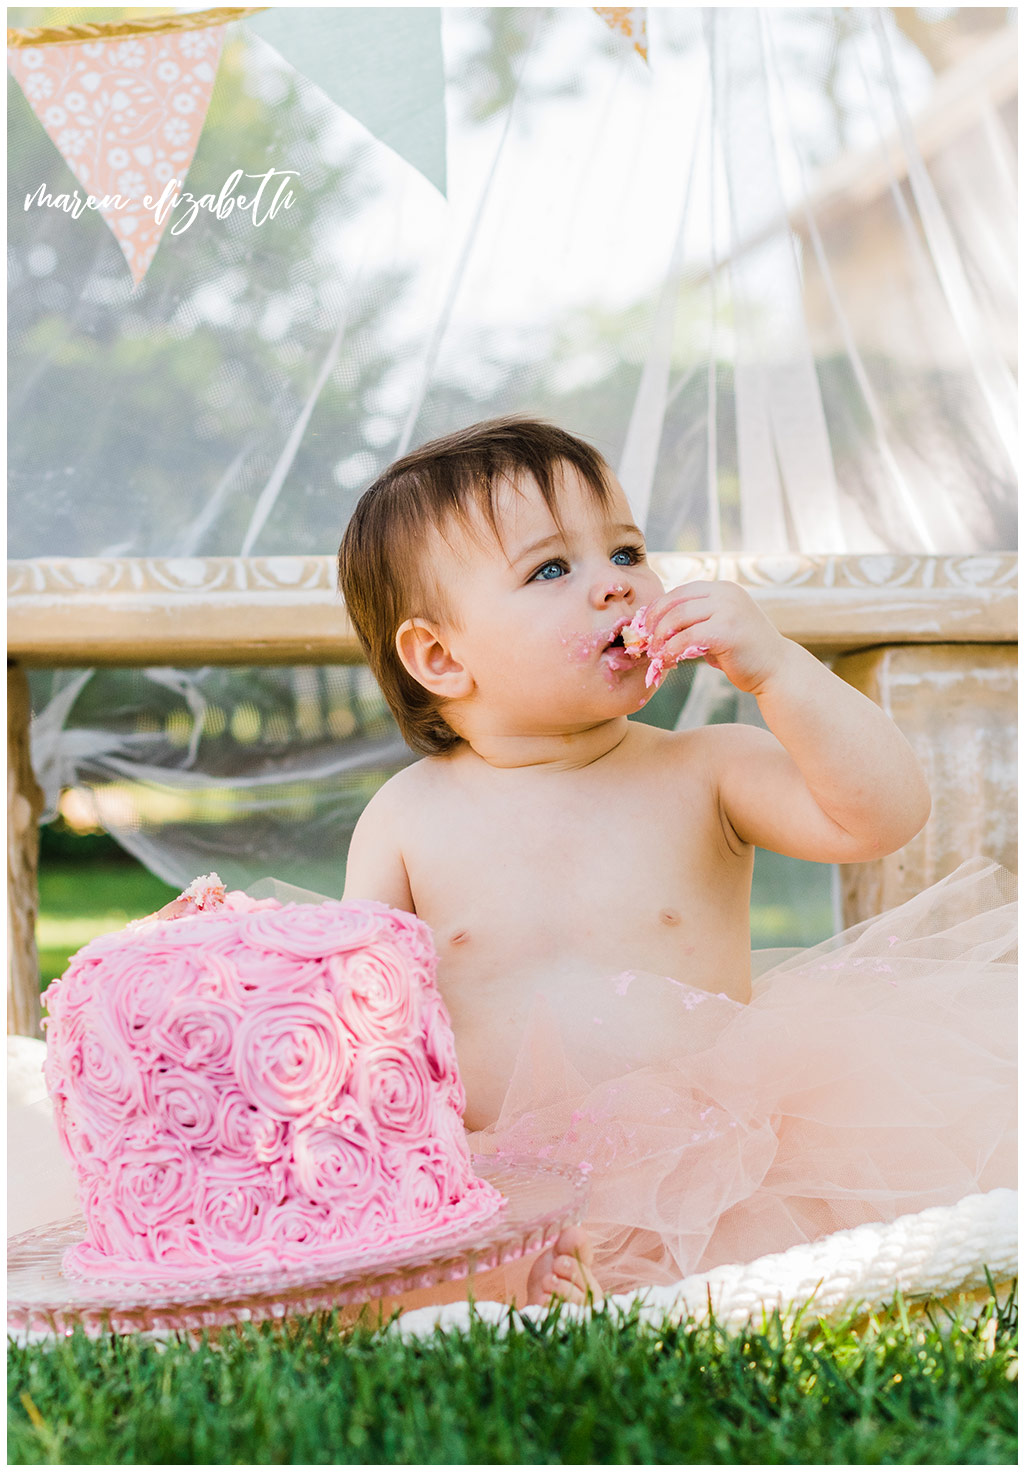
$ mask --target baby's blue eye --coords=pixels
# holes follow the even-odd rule
[[[541,580],[555,580],[556,577],[561,575],[565,565],[561,560],[551,560],[545,564],[535,572],[530,581]]]
[[[617,564],[627,566],[634,565],[644,560],[644,555],[642,547],[637,547],[636,546],[619,548],[612,556],[612,561],[616,563],[616,559],[625,558],[625,561]]]

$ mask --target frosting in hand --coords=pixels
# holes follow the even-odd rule
[[[645,618],[649,605],[638,610],[631,621],[623,626],[620,631],[624,652],[634,658],[647,657],[650,662],[646,673],[645,684],[647,688],[657,688],[669,668],[683,661],[704,656],[709,652],[709,646],[695,643],[688,646],[679,653],[651,653],[652,636],[645,623]]]

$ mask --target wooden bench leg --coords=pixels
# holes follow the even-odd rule
[[[38,908],[38,822],[44,798],[31,767],[29,741],[31,710],[27,676],[21,667],[9,664],[7,683],[8,715],[8,796],[7,819],[8,905],[8,1033],[41,1037],[39,990],[39,967],[35,930]]]
[[[1017,648],[1014,644],[962,644],[885,646],[837,657],[834,671],[881,706],[909,740],[923,766],[932,793],[932,813],[923,831],[901,850],[878,861],[841,867],[843,922],[845,927],[899,904],[952,872],[963,860],[980,855],[997,860],[1011,871],[1016,871],[1017,758],[1016,754]]]

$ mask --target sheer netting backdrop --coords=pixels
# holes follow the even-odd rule
[[[138,288],[103,219],[22,206],[37,185],[72,190],[76,180],[9,77],[10,557],[332,554],[360,492],[400,452],[432,436],[502,412],[536,412],[593,441],[617,470],[654,551],[967,552],[1015,546],[1016,12],[1002,8],[649,8],[649,66],[587,8],[444,8],[442,22],[447,118],[447,196],[297,72],[245,22],[229,25],[208,116],[185,187],[215,194],[233,171],[296,170],[293,206],[255,228],[250,214],[199,215],[185,233],[166,235]],[[356,667],[57,671],[33,674],[33,759],[49,801],[105,828],[158,875],[179,884],[210,868],[240,886],[265,874],[339,895],[351,828],[372,791],[411,758],[369,673]],[[759,718],[711,669],[689,667],[669,680],[644,717],[666,723]],[[761,900],[800,894],[804,927],[785,941],[814,941],[833,929],[827,870],[777,863]],[[79,11],[11,10],[12,26],[61,23]]]

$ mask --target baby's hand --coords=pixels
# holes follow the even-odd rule
[[[670,591],[651,602],[643,612],[648,656],[663,667],[702,653],[708,664],[723,670],[730,682],[741,691],[757,693],[780,665],[788,643],[744,589],[729,581],[693,581]]]

